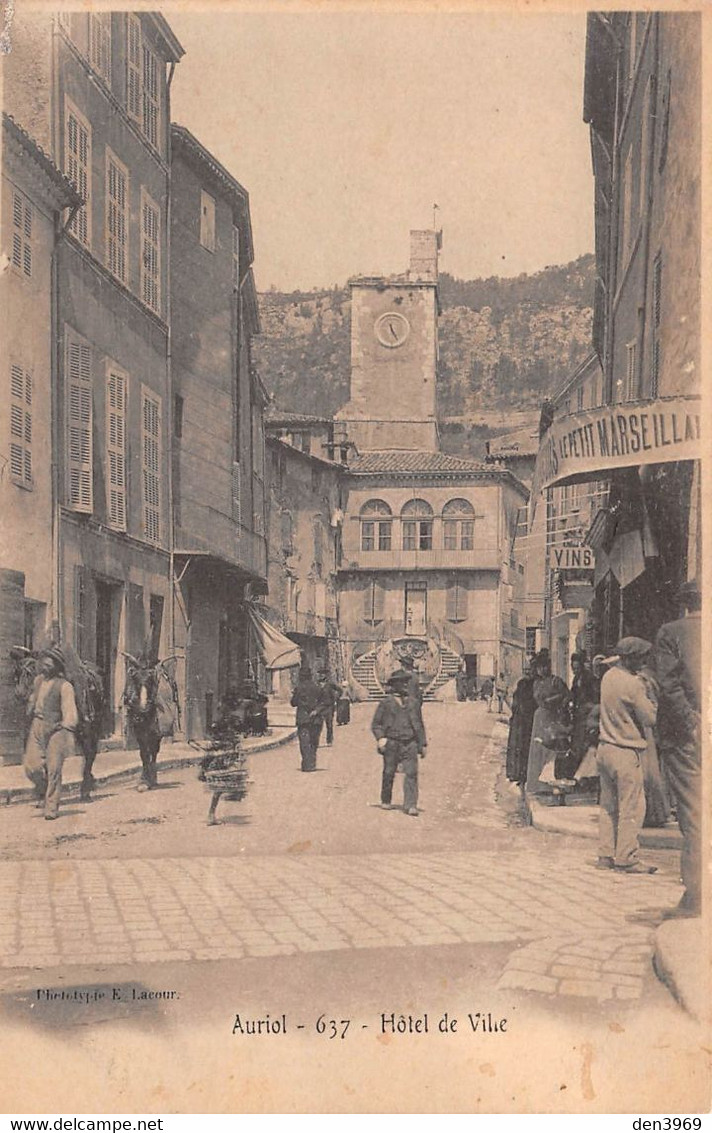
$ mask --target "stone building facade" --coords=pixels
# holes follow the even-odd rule
[[[0,398],[0,752],[11,758],[20,758],[23,736],[23,709],[14,694],[10,650],[17,646],[32,649],[50,639],[57,581],[54,560],[57,520],[56,478],[52,459],[55,406],[53,328],[55,313],[52,281],[63,210],[77,208],[82,200],[52,160],[10,116],[2,114],[2,232],[6,268],[0,275],[0,302],[5,317],[0,344],[0,370],[3,394]]]
[[[178,684],[185,706],[185,727],[188,738],[203,738],[228,687],[237,687],[257,663],[245,611],[245,600],[266,590],[267,576],[263,412],[267,397],[251,365],[250,338],[260,330],[252,266],[254,256],[248,193],[187,129],[174,125],[171,131],[171,285],[173,429],[172,446],[172,491],[176,585],[175,647],[185,663],[178,666]]]

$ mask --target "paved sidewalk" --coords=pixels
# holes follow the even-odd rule
[[[141,773],[141,762],[138,750],[119,750],[99,751],[94,768],[94,778],[98,786],[124,779]],[[28,803],[34,801],[34,790],[27,778],[21,765],[0,766],[0,806],[16,803]],[[159,771],[193,765],[199,762],[204,756],[204,749],[198,744],[163,739],[157,765]],[[268,734],[263,737],[247,737],[243,742],[245,748],[250,754],[270,750],[289,742],[296,736],[296,727],[286,719],[284,723],[271,725]],[[73,756],[64,761],[62,797],[78,794],[81,785],[83,762],[81,756]]]
[[[339,855],[306,859],[285,856],[236,858],[33,861],[0,863],[0,967],[12,969],[79,965],[231,959],[347,949],[423,947],[447,944],[511,944],[499,987],[563,996],[627,1000],[639,999],[652,962],[653,929],[630,919],[642,908],[677,901],[680,886],[667,879],[594,874],[582,854],[552,876],[550,865],[529,850],[505,855],[483,852]]]
[[[533,827],[545,832],[565,834],[594,840],[598,839],[598,819],[599,809],[597,805],[549,805],[526,791],[524,797],[526,809]],[[644,828],[640,835],[640,843],[643,848],[680,850],[682,846],[682,838],[677,824],[672,824],[663,828]]]

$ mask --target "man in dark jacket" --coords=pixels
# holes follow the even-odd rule
[[[296,708],[296,723],[301,756],[301,771],[306,772],[315,771],[318,745],[323,721],[321,709],[322,701],[322,690],[312,677],[311,671],[308,666],[302,664],[298,682],[291,699],[291,705]]]
[[[321,698],[320,705],[322,718],[326,726],[326,745],[330,747],[333,743],[334,712],[341,693],[340,686],[335,683],[327,672],[318,673],[316,679],[321,691]]]
[[[701,913],[701,815],[702,793],[700,726],[701,722],[701,596],[697,581],[693,580],[680,587],[678,598],[685,611],[685,617],[663,625],[657,635],[655,645],[655,666],[659,689],[658,730],[660,757],[667,769],[668,778],[676,799],[678,821],[683,838],[681,869],[685,891],[678,906],[668,911],[665,917],[696,917]]]
[[[372,731],[377,740],[378,751],[383,755],[383,770],[381,790],[381,806],[385,809],[391,809],[393,783],[396,771],[401,768],[405,774],[404,789],[404,812],[411,816],[418,816],[418,757],[423,758],[427,746],[420,705],[410,693],[411,675],[402,669],[395,672],[388,682],[389,692],[377,707],[372,724]]]

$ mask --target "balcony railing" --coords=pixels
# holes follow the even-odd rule
[[[452,569],[473,570],[500,570],[502,563],[502,551],[496,547],[480,547],[470,550],[408,550],[396,549],[388,551],[364,551],[358,548],[344,548],[340,567],[340,571],[365,570],[448,570]]]

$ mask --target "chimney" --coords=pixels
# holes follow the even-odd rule
[[[431,230],[411,230],[410,235],[410,246],[411,250],[409,276],[411,280],[422,280],[430,282],[437,282],[438,274],[438,249],[439,245],[438,232]]]

